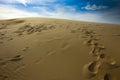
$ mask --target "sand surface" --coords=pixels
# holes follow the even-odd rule
[[[120,80],[120,25],[108,24],[97,23],[87,22],[77,21],[67,20],[57,19],[37,18],[23,18],[19,19],[1,20],[0,21],[0,80]]]

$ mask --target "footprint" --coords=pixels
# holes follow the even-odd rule
[[[95,36],[91,35],[87,38],[89,39],[85,42],[90,45],[94,45],[99,39],[100,38],[95,38],[93,37]]]
[[[89,79],[96,76],[98,72],[100,67],[100,63],[96,61],[93,61],[89,63],[84,66],[83,71],[83,75],[84,77]]]
[[[97,46],[99,44],[98,41],[93,39],[91,43],[89,44],[92,46]]]
[[[0,61],[0,66],[3,66],[7,64],[9,62],[7,61]]]
[[[107,73],[104,75],[104,79],[102,80],[111,80],[111,75]]]
[[[110,69],[119,68],[120,66],[120,65],[117,64],[116,60],[108,58],[107,60],[106,58],[106,63]]]
[[[29,48],[30,47],[26,47],[21,51],[27,51]]]
[[[42,58],[41,56],[40,58],[35,61],[35,64],[39,64],[41,62]]]
[[[105,58],[106,55],[103,53],[101,55],[100,53],[100,58],[103,58],[101,59]]]
[[[69,47],[69,44],[66,42],[62,44],[61,48],[65,49]]]
[[[92,31],[85,31],[84,33],[88,36],[89,36],[94,32]]]
[[[98,53],[97,50],[98,50],[97,47],[92,47],[92,49],[89,54],[95,56],[99,55],[96,53]]]
[[[89,71],[97,73],[100,66],[100,62],[99,65],[97,61],[93,61],[93,63],[92,61],[88,67]]]
[[[24,64],[20,65],[20,66],[16,68],[14,72],[16,72],[20,71],[20,70],[25,68],[25,64]]]
[[[15,56],[8,61],[19,61],[23,59],[23,56],[19,55]]]
[[[99,53],[98,58],[97,56],[97,60],[103,59],[107,56],[103,53]]]
[[[8,40],[9,41],[13,40],[13,38],[11,37],[9,37]]]
[[[88,39],[85,43],[89,45],[93,45],[92,44],[94,40],[92,39]]]
[[[100,55],[101,51],[105,49],[105,47],[103,46],[99,46],[97,42],[96,45],[95,43],[92,47],[92,51],[91,49],[90,55],[92,55],[96,56]]]
[[[56,54],[56,51],[51,51],[47,53],[47,56],[50,56]]]
[[[104,50],[105,48],[105,47],[101,45],[97,47],[100,49],[98,50]]]

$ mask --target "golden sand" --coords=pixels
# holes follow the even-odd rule
[[[37,18],[20,18],[22,19],[18,19],[2,20],[0,22],[0,80],[119,80],[120,78],[120,29],[120,25],[110,24],[96,23],[90,22],[76,21],[59,19]]]

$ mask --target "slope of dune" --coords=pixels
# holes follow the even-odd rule
[[[0,20],[0,80],[119,80],[120,78],[120,29],[120,25],[110,24],[95,23],[89,22],[76,21],[59,19],[37,18],[19,18],[21,19]]]

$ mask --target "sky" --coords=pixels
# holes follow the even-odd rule
[[[0,0],[0,19],[10,19],[15,18],[32,17],[39,17],[56,18],[66,19],[75,20],[83,21],[98,22],[107,23],[120,24],[120,4],[120,0]]]

